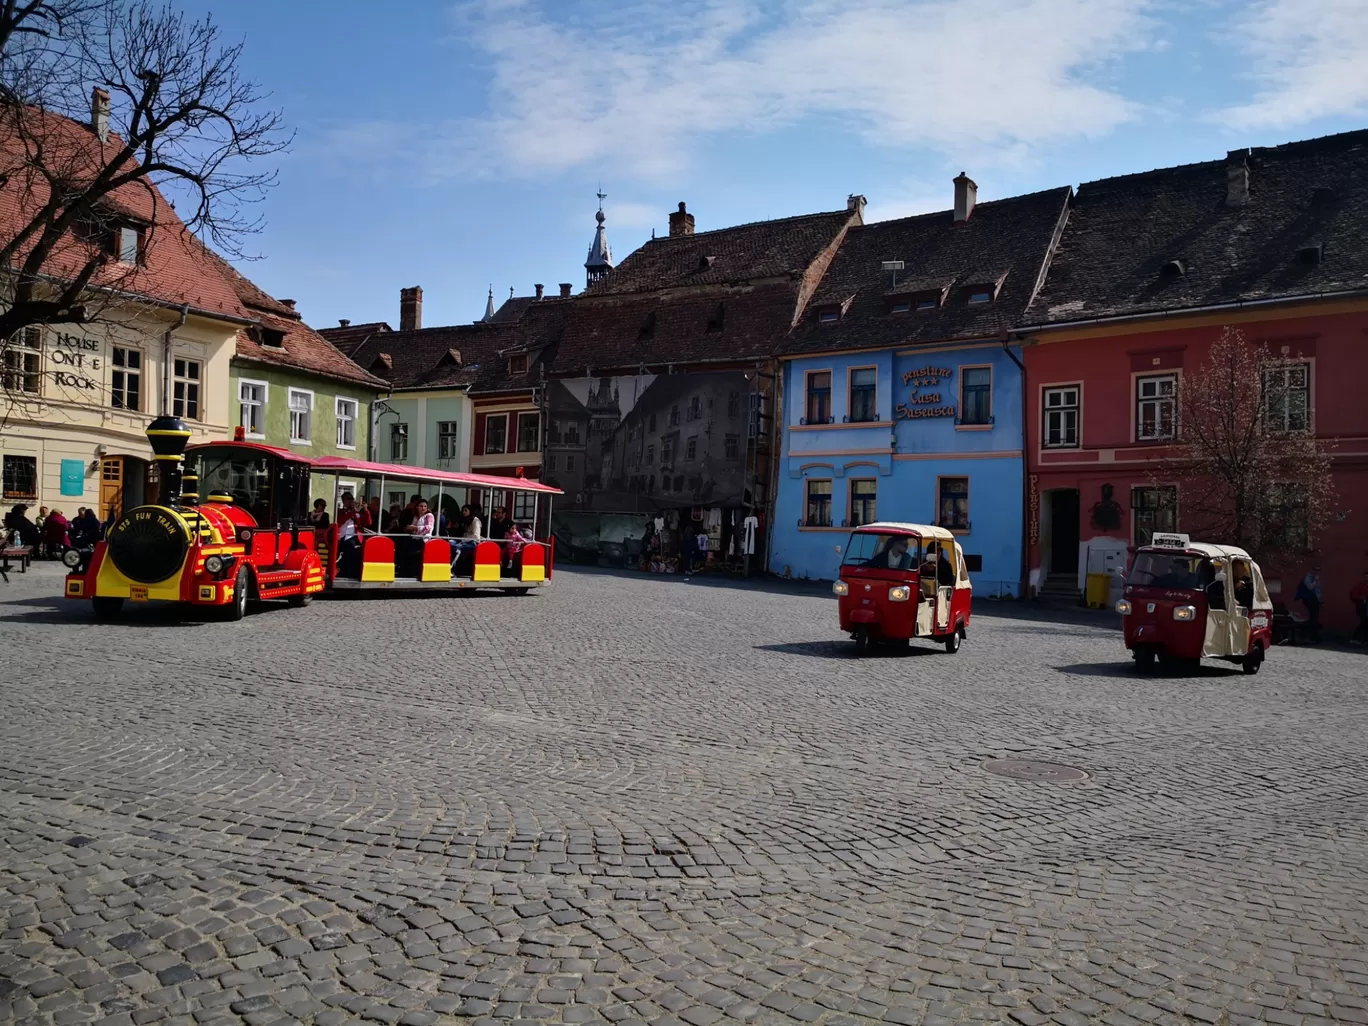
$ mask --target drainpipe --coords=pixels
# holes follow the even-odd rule
[[[181,327],[186,323],[189,307],[187,303],[181,306],[178,324],[164,333],[163,344],[163,371],[162,390],[160,406],[160,415],[164,417],[169,414],[172,376],[172,343],[174,331]]]
[[[1027,370],[1022,360],[1012,351],[1010,338],[1003,338],[1003,352],[1019,367],[1022,385],[1021,391],[1022,403],[1021,417],[1023,458],[1022,505],[1023,514],[1021,540],[1021,557],[1019,587],[1021,597],[1025,598],[1029,589],[1029,481],[1028,444],[1028,411],[1029,407],[1027,383]]]

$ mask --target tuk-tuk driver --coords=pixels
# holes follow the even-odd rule
[[[892,537],[887,544],[885,565],[890,569],[909,570],[912,564],[911,558],[908,554],[908,539],[904,537]]]
[[[1169,570],[1155,581],[1155,586],[1173,589],[1188,589],[1193,588],[1195,583],[1187,559],[1183,557],[1176,557],[1171,560]]]

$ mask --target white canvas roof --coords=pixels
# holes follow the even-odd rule
[[[922,537],[953,541],[955,536],[947,529],[938,526],[901,522],[876,522],[863,525],[853,530],[869,532],[897,532],[917,534]]]

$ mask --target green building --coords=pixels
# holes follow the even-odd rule
[[[387,383],[361,368],[300,319],[293,300],[278,300],[268,295],[234,269],[228,267],[241,304],[258,319],[257,323],[239,330],[230,366],[231,390],[243,439],[297,452],[310,458],[337,455],[366,460],[373,403],[390,388]],[[330,476],[317,478],[313,497],[326,499],[331,514],[338,503]],[[338,491],[351,484],[344,481]]]

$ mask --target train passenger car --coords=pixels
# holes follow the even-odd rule
[[[562,490],[527,478],[473,474],[328,456],[313,460],[314,475],[332,475],[337,502],[330,527],[318,533],[316,544],[329,591],[338,595],[389,592],[498,590],[517,595],[549,586],[553,572],[554,542],[550,530],[552,503]],[[404,508],[408,498],[420,498],[429,521]],[[350,495],[352,506],[344,515],[344,495]],[[456,523],[467,509],[472,515],[466,523]],[[506,512],[502,520],[494,515],[499,508]]]
[[[163,416],[147,429],[160,473],[159,502],[125,511],[92,549],[67,551],[66,598],[91,601],[97,618],[115,618],[127,602],[165,601],[216,609],[229,619],[241,619],[252,599],[285,599],[302,606],[325,588],[324,570],[307,516],[312,462],[277,448],[243,442],[206,443],[185,449],[191,433],[180,420]]]

